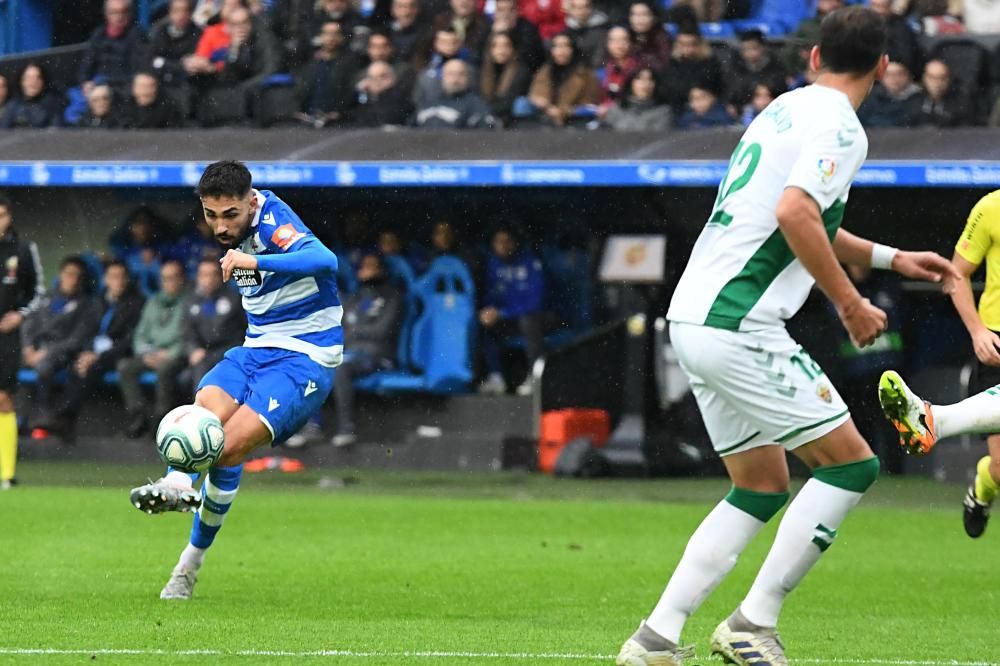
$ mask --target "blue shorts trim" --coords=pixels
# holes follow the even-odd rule
[[[332,389],[335,370],[318,364],[304,354],[281,349],[237,347],[228,351],[220,362],[202,378],[197,390],[210,386],[217,386],[231,396],[239,404],[246,405],[256,413],[272,435],[272,446],[277,446],[293,435],[321,408]]]

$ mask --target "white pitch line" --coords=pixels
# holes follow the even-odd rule
[[[227,656],[313,658],[336,657],[369,658],[424,658],[428,659],[445,658],[550,660],[574,660],[600,662],[609,662],[615,658],[611,655],[560,653],[433,651],[369,651],[348,649],[303,651],[259,650],[228,650],[206,649],[181,650],[143,649],[113,649],[105,648],[88,650],[80,649],[34,648],[0,648],[0,655],[36,656],[59,655],[110,655],[133,656]],[[801,658],[794,661],[798,664],[806,664],[856,666],[1000,666],[997,662],[978,661],[889,659]]]

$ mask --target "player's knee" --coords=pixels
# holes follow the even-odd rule
[[[738,487],[734,485],[725,499],[729,504],[765,523],[778,513],[788,500],[790,493],[786,490],[778,492],[764,492]]]
[[[14,411],[14,404],[11,394],[5,391],[0,391],[0,413],[9,413]]]
[[[239,406],[233,397],[228,395],[224,390],[216,386],[206,386],[198,391],[195,397],[195,404],[205,408],[214,413],[224,425],[235,414]]]
[[[865,459],[853,462],[816,468],[813,472],[813,477],[829,485],[853,492],[864,493],[877,480],[880,470],[880,461],[875,455]]]

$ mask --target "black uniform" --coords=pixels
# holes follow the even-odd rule
[[[11,311],[17,311],[25,317],[39,307],[44,295],[43,278],[37,248],[34,243],[19,240],[13,230],[9,230],[6,235],[0,237],[0,317]],[[0,391],[13,392],[17,385],[17,376],[20,365],[21,349],[20,333],[16,330],[9,333],[0,333]]]

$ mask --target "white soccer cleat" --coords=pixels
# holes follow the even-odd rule
[[[193,589],[197,579],[197,573],[183,568],[179,565],[174,568],[168,581],[160,593],[160,599],[181,599],[185,600],[190,599],[193,593]]]
[[[739,666],[788,666],[788,661],[785,655],[782,642],[776,630],[767,628],[757,627],[747,631],[737,631],[732,628],[734,621],[739,626],[753,627],[738,610],[734,615],[721,623],[713,633],[710,647],[712,655],[720,655],[725,662]]]
[[[176,483],[164,477],[156,481],[132,489],[130,493],[130,503],[137,509],[151,515],[170,511],[185,512],[194,512],[200,507],[202,500],[200,493],[189,484],[185,486]]]
[[[630,638],[623,645],[615,661],[616,666],[683,666],[684,658],[694,657],[694,649],[687,647],[666,651],[649,651],[638,642]]]

